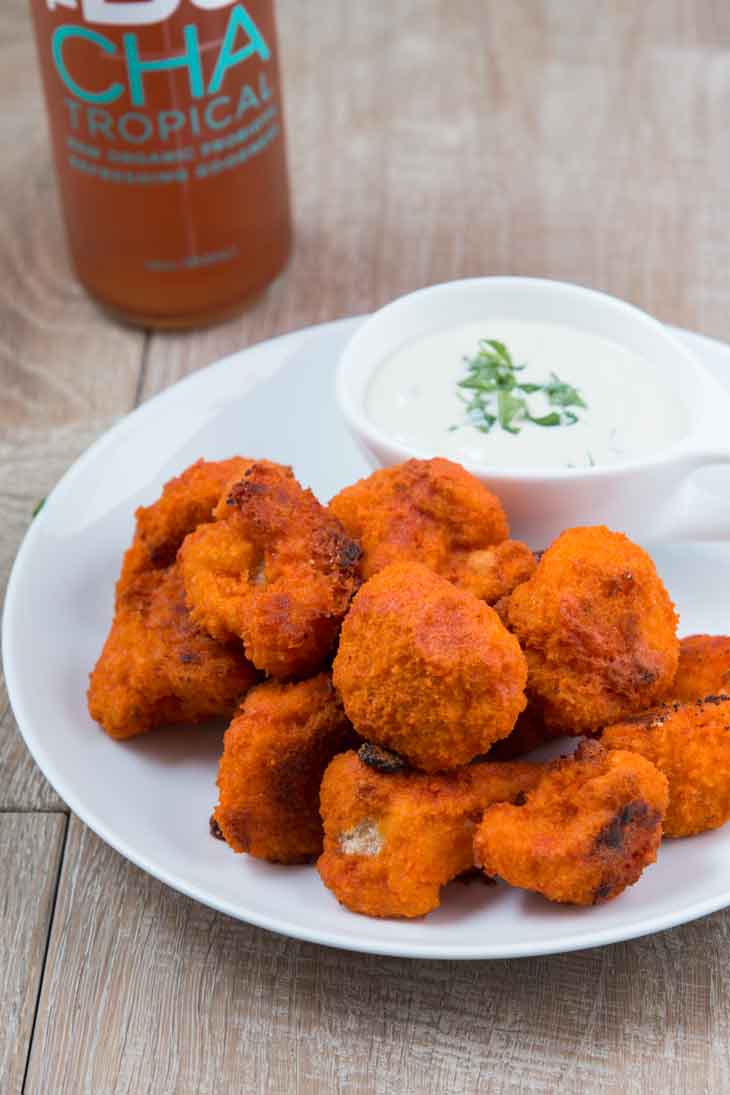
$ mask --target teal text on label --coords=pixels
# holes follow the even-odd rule
[[[145,78],[154,73],[186,70],[192,99],[200,99],[206,94],[214,95],[219,91],[228,72],[257,55],[263,62],[270,59],[271,51],[256,23],[242,4],[236,4],[231,12],[211,80],[207,88],[204,81],[201,51],[197,28],[193,23],[184,27],[184,52],[170,57],[142,60],[139,48],[138,35],[133,32],[124,34],[123,43],[129,95],[133,106],[146,106]],[[106,105],[116,102],[125,94],[125,85],[119,80],[102,89],[96,90],[84,87],[70,71],[65,56],[65,46],[71,39],[83,40],[99,48],[107,55],[114,56],[118,53],[118,46],[108,37],[90,29],[73,25],[62,25],[55,30],[52,39],[52,51],[55,65],[60,78],[71,93],[84,103]],[[244,38],[240,45],[241,34]]]

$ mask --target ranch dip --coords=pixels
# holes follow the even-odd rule
[[[365,410],[374,424],[396,441],[426,456],[439,455],[474,465],[507,467],[583,467],[609,465],[655,453],[682,437],[687,428],[687,415],[679,396],[663,378],[659,366],[610,339],[564,325],[496,318],[446,330],[406,343],[381,364],[372,377],[365,398]],[[514,385],[507,395],[493,390],[496,375],[500,384]]]

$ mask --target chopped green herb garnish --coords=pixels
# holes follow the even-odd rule
[[[34,519],[40,512],[43,508],[47,499],[44,497],[39,500],[35,506],[32,512],[32,519]]]
[[[586,409],[587,405],[577,388],[560,380],[556,373],[551,373],[549,381],[543,384],[521,381],[518,374],[527,366],[515,363],[505,344],[494,339],[481,339],[478,351],[473,357],[465,359],[467,374],[458,384],[460,397],[464,403],[467,423],[482,432],[489,433],[496,424],[508,433],[519,434],[521,423],[528,422],[544,427],[569,426],[579,421],[577,414],[568,408],[574,407]],[[531,413],[526,396],[542,392],[551,406],[558,409],[537,417]]]
[[[542,386],[551,404],[564,407],[577,406],[583,408],[587,406],[576,388],[568,384],[563,382],[552,372],[549,384]]]
[[[563,421],[561,415],[557,412],[553,412],[540,417],[530,416],[530,421],[537,425],[545,427],[552,427],[561,425]]]
[[[505,387],[497,391],[498,420],[501,428],[512,433],[519,433],[519,429],[513,424],[515,420],[519,420],[525,416],[526,406],[524,399],[514,396],[511,390]]]

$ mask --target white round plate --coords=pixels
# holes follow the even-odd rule
[[[126,417],[88,450],[57,485],[23,542],[9,583],[3,622],[5,674],[13,708],[28,747],[51,784],[85,823],[129,860],[179,891],[230,915],[283,934],[352,950],[413,957],[498,958],[566,951],[632,938],[687,921],[730,904],[730,827],[687,841],[664,842],[659,860],[632,889],[608,905],[585,911],[562,907],[514,889],[454,883],[445,889],[441,908],[426,918],[408,922],[368,919],[342,909],[311,867],[277,867],[235,854],[208,834],[208,819],[216,798],[215,779],[222,727],[159,731],[125,744],[113,742],[89,719],[85,699],[88,673],[100,652],[112,615],[113,588],[123,550],[132,536],[134,507],[156,499],[164,482],[200,456],[215,460],[236,453],[291,463],[300,479],[324,499],[369,471],[341,422],[335,406],[333,375],[339,352],[359,321],[353,318],[254,346],[191,376]],[[681,613],[681,633],[730,630],[730,546],[704,544],[654,548],[653,555]],[[718,376],[730,384],[730,348],[696,336],[684,335]]]

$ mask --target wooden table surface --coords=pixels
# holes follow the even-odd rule
[[[625,297],[667,321],[730,340],[730,6],[717,0],[619,0],[599,7],[568,0],[392,0],[381,4],[339,0],[279,0],[297,236],[294,257],[286,273],[240,320],[191,335],[148,335],[116,327],[100,315],[72,279],[63,239],[25,0],[3,0],[0,13],[0,577],[3,586],[34,506],[91,440],[136,404],[223,354],[297,327],[374,308],[406,290],[453,277],[510,272],[575,280]],[[416,962],[351,955],[281,938],[213,913],[150,879],[107,847],[79,822],[43,778],[25,750],[3,691],[0,697],[0,1092],[40,1095],[244,1095],[335,1092],[360,1093],[727,1093],[730,1086],[730,911],[641,941],[566,956],[487,963]]]

